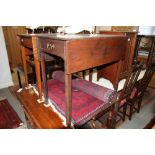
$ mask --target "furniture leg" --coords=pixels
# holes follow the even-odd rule
[[[129,116],[129,120],[133,119],[132,118],[133,111],[134,105],[132,102],[130,106]]]
[[[123,108],[123,116],[122,120],[125,121],[126,112],[127,106],[128,105],[124,105]]]
[[[45,61],[45,57],[43,53],[41,55],[41,65],[42,75],[43,85],[43,89],[45,101],[44,101],[47,105],[48,103],[48,88],[47,83],[46,70]]]
[[[20,88],[22,88],[21,80],[19,71],[17,71],[18,80]]]
[[[115,107],[114,103],[111,107],[111,109],[108,116],[107,123],[107,128],[115,128],[116,117],[113,117],[117,115],[114,114]]]
[[[71,74],[65,74],[65,93],[66,107],[66,123],[69,128],[71,125],[71,113],[72,105],[72,101],[71,96],[72,98],[71,91]]]
[[[23,66],[24,73],[25,77],[24,75],[25,79],[25,82],[27,89],[29,85],[28,82],[28,73],[27,69],[26,56],[26,48],[25,47],[21,45],[21,51]]]
[[[140,111],[141,104],[142,100],[142,96],[138,101],[137,113],[141,112]]]
[[[85,77],[85,71],[82,71],[81,73],[82,75],[83,80]]]
[[[37,38],[36,37],[32,37],[33,50],[34,56],[34,60],[36,75],[36,81],[39,94],[39,98],[38,102],[40,103],[43,102],[42,93],[42,87],[41,78],[41,74],[40,69],[41,71],[40,67],[39,56],[39,52],[37,44]]]
[[[92,81],[93,69],[90,69],[89,72],[89,81],[93,82]]]
[[[41,78],[40,69],[41,71],[40,66],[40,62],[34,58],[35,67],[36,73],[36,81],[39,94],[39,102],[42,102],[43,98],[42,97],[42,91]]]

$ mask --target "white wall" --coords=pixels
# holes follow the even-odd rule
[[[154,34],[155,32],[155,26],[140,26],[139,29],[139,33],[142,34]]]
[[[0,89],[3,88],[13,85],[12,78],[9,66],[8,58],[6,48],[4,37],[2,28],[0,25]]]

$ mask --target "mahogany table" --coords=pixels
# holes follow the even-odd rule
[[[92,34],[68,34],[64,35],[56,34],[28,34],[30,35],[24,34],[26,35],[19,35],[20,42],[24,68],[25,77],[27,74],[26,63],[26,53],[29,49],[33,49],[34,59],[35,64],[37,85],[39,93],[40,100],[42,100],[42,87],[40,70],[42,69],[43,85],[44,96],[47,102],[47,85],[45,73],[45,66],[44,53],[47,53],[61,57],[64,61],[64,65],[65,71],[64,69],[65,79],[65,87],[66,109],[66,121],[68,126],[70,126],[71,122],[72,99],[71,90],[71,83],[72,73],[74,73],[91,68],[95,67],[114,62],[118,64],[118,74],[114,75],[116,79],[115,85],[117,85],[119,72],[120,72],[121,64],[122,60],[125,58],[125,54],[127,41],[127,37],[120,35],[114,35]],[[26,76],[25,81],[28,87],[28,81]],[[41,62],[41,68],[39,67]]]

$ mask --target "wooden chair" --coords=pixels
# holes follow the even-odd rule
[[[134,64],[132,68],[129,70],[126,80],[125,84],[122,90],[122,91],[119,92],[119,97],[117,103],[117,113],[118,119],[116,120],[117,122],[121,120],[124,121],[125,121],[125,119],[127,107],[128,100],[130,99],[131,95],[132,92],[134,88],[137,81],[139,75],[142,69],[142,65],[140,64]]]
[[[129,107],[129,111],[128,115],[126,112],[126,116],[130,117],[129,118],[130,121],[132,118],[132,114],[135,112],[139,113],[140,112],[141,104],[144,94],[147,88],[150,81],[151,81],[151,77],[152,78],[155,71],[155,66],[154,68],[152,67],[148,67],[146,70],[146,71],[143,78],[137,82],[132,92],[127,104],[127,107]]]

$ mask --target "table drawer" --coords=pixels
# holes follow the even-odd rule
[[[24,37],[20,37],[20,41],[23,46],[30,48],[32,48],[32,39]]]
[[[63,52],[64,54],[65,45],[65,41],[56,40],[46,39],[40,39],[40,45],[42,50],[45,50],[43,51],[53,54],[51,53],[58,55],[58,56],[62,56]]]

